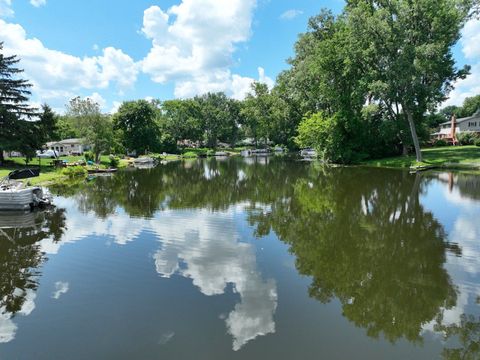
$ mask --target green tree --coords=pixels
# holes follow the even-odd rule
[[[156,151],[159,147],[160,132],[156,122],[157,110],[153,104],[145,100],[123,102],[118,111],[113,117],[113,121],[115,129],[120,130],[120,135],[124,147],[130,151],[134,151],[138,154],[143,154],[149,151]]]
[[[197,103],[199,107],[199,114],[201,121],[205,142],[208,147],[215,148],[217,147],[218,141],[232,142],[236,137],[238,130],[238,120],[239,112],[234,100],[228,98],[225,94],[220,92],[221,93],[208,93],[204,95],[195,97],[194,99]]]
[[[363,49],[362,58],[365,63],[366,80],[372,99],[384,105],[391,115],[393,120],[406,120],[409,125],[417,161],[423,161],[416,128],[424,123],[426,113],[445,100],[455,81],[464,78],[469,72],[468,65],[461,69],[456,69],[452,49],[460,37],[460,31],[468,17],[469,10],[464,1],[448,0],[395,0],[391,1],[375,0],[349,0],[345,12],[351,29],[352,41],[357,48]]]
[[[66,115],[62,115],[57,117],[56,129],[53,140],[61,140],[73,138],[79,138],[80,136],[78,126],[75,125],[76,119],[72,117]]]
[[[67,107],[67,116],[72,117],[75,121],[75,125],[78,130],[79,135],[82,137],[85,144],[92,147],[92,150],[95,155],[95,162],[99,162],[101,153],[110,152],[113,142],[113,129],[112,122],[109,116],[104,115],[101,113],[99,104],[88,98],[83,99],[79,97],[76,97],[71,99]]]
[[[476,111],[480,110],[480,95],[477,95],[472,97],[468,97],[464,100],[461,112],[461,117],[468,117],[473,115]]]
[[[272,124],[274,102],[267,85],[259,82],[254,82],[251,86],[251,91],[244,100],[242,110],[242,114],[244,117],[244,122],[243,124],[246,128],[246,134],[253,138],[255,146],[258,147],[258,141],[261,140],[268,141],[270,131],[270,125]]]
[[[0,166],[3,162],[3,150],[18,150],[18,146],[26,140],[23,136],[27,134],[25,120],[34,117],[36,113],[35,109],[29,106],[28,101],[31,93],[30,89],[32,85],[27,80],[17,78],[24,71],[15,66],[21,60],[14,56],[5,56],[3,53],[3,43],[0,41]]]
[[[202,125],[198,102],[192,99],[178,99],[165,101],[161,104],[161,110],[160,125],[162,129],[162,132],[167,133],[176,141],[181,140],[201,141],[203,137]]]

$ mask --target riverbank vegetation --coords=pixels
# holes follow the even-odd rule
[[[137,100],[124,102],[114,114],[104,114],[93,99],[76,97],[67,104],[64,115],[54,114],[46,104],[39,110],[28,106],[31,84],[22,78],[17,57],[0,54],[0,150],[14,150],[23,153],[28,162],[47,141],[81,137],[94,154],[94,161],[98,163],[104,154],[137,155],[151,153],[186,154],[193,157],[192,148],[204,147],[210,150],[242,146],[263,147],[278,145],[293,150],[306,147],[314,148],[325,162],[350,164],[415,153],[415,162],[424,161],[420,146],[429,141],[430,130],[453,113],[471,113],[479,104],[478,99],[468,100],[462,109],[450,107],[438,112],[438,107],[445,101],[455,82],[469,75],[469,66],[457,68],[452,52],[466,21],[475,14],[473,0],[396,0],[392,1],[350,1],[338,15],[326,10],[309,20],[307,31],[300,35],[296,43],[294,56],[288,60],[289,68],[280,73],[273,89],[256,81],[244,100],[235,100],[222,93],[209,93],[188,99],[165,100]]]

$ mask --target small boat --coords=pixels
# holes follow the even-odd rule
[[[271,152],[269,149],[263,148],[265,149],[257,149],[251,150],[252,155],[257,156],[269,156]]]
[[[313,149],[308,148],[306,149],[301,150],[300,155],[305,158],[314,158],[318,156],[317,152]]]
[[[88,169],[88,174],[108,174],[117,172],[117,169],[115,168],[111,168],[113,169]]]
[[[147,157],[141,157],[134,159],[133,164],[136,168],[151,168],[155,166],[156,164],[156,160],[155,158]]]
[[[155,163],[155,159],[150,157],[142,157],[134,159],[134,164],[142,164]]]
[[[24,183],[16,181],[15,180],[25,179],[39,176],[39,169],[23,169],[21,170],[16,170],[12,172],[0,181],[0,210],[27,210],[32,209],[35,207],[42,207],[50,204],[51,200],[49,194],[40,187],[36,186],[25,186]]]
[[[227,152],[217,151],[219,152],[215,152],[214,156],[217,157],[226,157],[230,155],[228,152]]]

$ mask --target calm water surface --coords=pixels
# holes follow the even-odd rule
[[[277,158],[211,160],[171,163],[149,170],[128,170],[87,183],[54,189],[56,209],[26,214],[0,214],[0,359],[408,359],[480,359],[480,176],[457,173],[435,172],[412,175],[405,171],[358,168],[323,168],[316,164]]]

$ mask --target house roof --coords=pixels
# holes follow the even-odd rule
[[[480,107],[472,116],[459,119],[456,120],[457,125],[458,124],[466,121],[477,120],[477,119],[480,120]],[[451,124],[451,120],[446,122],[440,124],[440,125],[444,125]]]
[[[74,138],[70,139],[66,139],[59,141],[48,142],[47,145],[47,146],[58,145],[79,144],[83,143],[82,142],[82,139]]]

